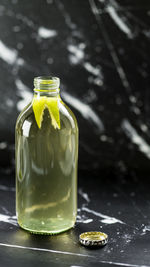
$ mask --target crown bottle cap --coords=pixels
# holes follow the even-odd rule
[[[85,232],[81,234],[80,233],[79,239],[80,243],[85,246],[103,246],[107,244],[108,240],[108,235],[104,233],[100,232],[92,231],[94,232]]]

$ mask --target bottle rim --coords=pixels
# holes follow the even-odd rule
[[[55,90],[59,89],[60,81],[61,80],[57,77],[49,76],[37,76],[39,77],[35,77],[34,80],[34,91],[40,91],[51,90]]]

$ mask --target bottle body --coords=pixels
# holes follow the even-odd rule
[[[53,234],[62,232],[74,226],[76,218],[77,208],[77,171],[78,149],[78,128],[76,120],[73,114],[67,106],[59,99],[60,129],[55,129],[51,123],[51,118],[47,108],[44,110],[41,128],[39,129],[35,119],[35,115],[33,111],[33,107],[32,103],[28,105],[18,118],[16,125],[16,210],[18,222],[21,227],[34,233],[44,234]]]

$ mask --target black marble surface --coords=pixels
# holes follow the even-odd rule
[[[141,175],[141,182],[134,173],[130,173],[128,177],[124,177],[124,179],[117,178],[108,172],[104,175],[84,172],[79,173],[79,174],[78,199],[78,213],[76,225],[73,229],[58,235],[50,236],[45,236],[33,235],[19,228],[17,224],[15,213],[15,188],[12,176],[1,173],[0,194],[0,266],[4,267],[15,266],[68,266],[72,267],[99,266],[121,266],[142,267],[150,266],[150,255],[149,251],[150,241],[150,209],[149,186],[149,177]],[[85,231],[94,231],[92,230],[106,232],[109,236],[109,242],[105,247],[96,249],[90,249],[80,245],[78,239],[79,234]]]
[[[27,0],[0,0],[0,97],[1,101],[0,110],[0,164],[4,169],[14,167],[14,130],[16,119],[20,111],[32,99],[33,85],[33,78],[38,75],[51,74],[61,78],[61,93],[64,100],[74,112],[78,120],[80,132],[79,169],[97,170],[103,168],[127,169],[141,170],[150,169],[150,137],[150,83],[149,72],[150,62],[149,58],[150,52],[150,33],[149,29],[150,21],[150,2],[145,0],[132,1],[126,0],[122,1],[116,0],[85,0],[81,1],[73,0],[35,0],[31,1]]]
[[[150,64],[150,0],[123,1],[117,0],[35,0],[0,0],[0,143],[0,266],[70,266],[74,267],[97,266],[150,266],[149,242],[150,238],[150,192],[149,188],[150,158],[150,78],[149,74]],[[79,124],[80,136],[79,159],[78,216],[75,228],[65,233],[55,236],[41,236],[31,235],[18,227],[15,216],[14,151],[14,131],[16,119],[19,113],[32,98],[34,77],[49,74],[61,77],[61,93],[62,97],[75,113]],[[109,234],[109,243],[104,248],[93,250],[82,247],[78,242],[78,236],[82,231],[100,230]]]

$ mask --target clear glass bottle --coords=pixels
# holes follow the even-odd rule
[[[32,103],[26,106],[17,119],[16,128],[15,146],[16,156],[16,212],[19,226],[33,233],[40,234],[54,234],[62,232],[73,227],[76,221],[77,207],[77,172],[78,150],[78,128],[76,118],[70,109],[62,101],[59,94],[59,78],[46,76],[34,78],[34,94]]]

